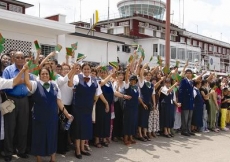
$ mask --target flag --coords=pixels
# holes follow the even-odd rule
[[[68,56],[72,56],[73,53],[72,48],[67,47],[66,49],[66,53]]]
[[[207,65],[207,70],[209,70],[209,62]]]
[[[131,55],[128,60],[129,63],[131,63],[133,59],[133,55]]]
[[[176,65],[174,66],[179,67],[180,60],[179,62],[177,59],[176,64]]]
[[[1,43],[0,46],[0,54],[4,49],[4,47]]]
[[[103,71],[107,71],[107,67],[106,66],[102,66],[101,69]]]
[[[150,63],[153,59],[153,56],[151,56],[149,61]]]
[[[143,50],[142,48],[141,52],[141,56],[143,59],[144,61],[145,57],[144,48]]]
[[[95,25],[98,23],[99,19],[99,14],[97,9],[95,12]]]
[[[118,62],[109,62],[109,65],[115,68],[118,68]]]
[[[57,44],[55,48],[55,52],[56,51],[59,53],[61,51],[62,47],[60,44]]]
[[[79,53],[78,52],[77,60],[75,61],[79,61],[84,59],[85,58],[87,57],[83,54]]]
[[[157,58],[157,64],[160,64],[158,65],[162,66],[162,60],[160,55],[158,55]]]
[[[39,44],[37,40],[34,41],[34,42],[36,50],[40,49],[40,48]]]
[[[166,65],[163,69],[164,74],[169,74],[170,72],[170,70]]]
[[[4,44],[5,43],[5,39],[0,32],[0,44]]]
[[[33,63],[31,59],[28,63],[28,67],[31,73],[37,76],[38,76],[39,72],[39,66],[38,65]]]
[[[51,71],[50,74],[50,79],[52,80],[56,80],[57,79],[57,75],[55,75],[54,71]]]
[[[77,50],[78,44],[78,42],[77,42],[73,44],[71,44],[71,46],[73,51]]]

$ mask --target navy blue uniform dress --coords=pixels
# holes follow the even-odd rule
[[[84,83],[84,79],[82,73],[78,75],[79,78],[79,84],[74,86],[73,101],[72,115],[74,116],[74,119],[71,125],[70,132],[70,134],[73,139],[88,140],[92,139],[92,113],[94,101],[94,97],[98,86],[97,82],[95,78],[91,78],[92,82],[92,83],[89,87],[85,81]]]
[[[194,90],[195,90],[197,94],[195,98],[194,99],[194,107],[192,121],[192,125],[196,126],[200,128],[203,127],[203,111],[204,101],[200,92],[198,89],[194,88]]]
[[[132,97],[130,100],[125,100],[124,109],[124,116],[123,129],[124,135],[135,135],[136,133],[137,124],[138,112],[138,100],[139,94],[137,86],[133,86],[132,88],[130,85],[128,89],[125,89],[125,95],[128,95]]]
[[[57,146],[58,118],[58,113],[57,98],[58,90],[56,86],[52,82],[50,85],[50,90],[49,92],[42,86],[40,82],[37,82],[37,88],[35,92],[32,96],[32,98],[34,102],[34,107],[32,115],[32,141],[31,152],[33,155],[40,156],[48,156],[56,152]]]
[[[106,137],[110,137],[110,131],[111,123],[110,125],[111,117],[111,105],[113,101],[114,95],[113,87],[111,82],[109,80],[109,82],[102,86],[101,89],[103,94],[109,105],[110,111],[106,113],[105,110],[105,105],[101,99],[99,98],[96,104],[96,115],[95,132],[95,137],[106,138]]]
[[[174,93],[172,92],[167,95],[165,95],[165,94],[161,92],[160,96],[161,100],[160,105],[161,105],[160,107],[161,111],[160,118],[160,124],[162,129],[165,128],[173,128],[174,124],[175,114],[175,107],[173,103],[173,99]]]
[[[150,111],[152,108],[152,98],[153,88],[153,84],[147,85],[146,81],[141,89],[140,87],[141,95],[141,97],[144,103],[148,108],[147,110],[145,109],[144,108],[142,104],[141,106],[140,104],[139,109],[138,116],[139,114],[138,126],[144,128],[148,128],[148,123]]]

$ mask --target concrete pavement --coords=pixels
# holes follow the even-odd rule
[[[92,152],[92,156],[88,157],[84,156],[81,160],[75,158],[73,151],[68,152],[65,156],[61,155],[57,155],[57,162],[73,162],[77,161],[82,162],[142,162],[230,162],[230,132],[225,132],[215,133],[211,132],[209,133],[199,133],[195,136],[189,137],[185,137],[178,134],[173,138],[167,139],[169,138],[161,137],[155,138],[149,142],[143,142],[137,141],[137,144],[133,145],[129,147],[125,146],[120,142],[117,143],[113,142],[110,144],[108,148],[96,148],[91,145]],[[17,159],[15,155],[12,162],[32,162],[37,160],[32,156],[28,159]],[[45,157],[44,162],[49,161],[49,157]],[[1,158],[0,161],[4,161]]]

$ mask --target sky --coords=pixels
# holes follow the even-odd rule
[[[228,18],[230,15],[230,10],[229,8],[230,4],[230,0],[171,0],[171,22],[177,25],[182,26],[183,18],[183,14],[184,16],[184,28],[189,31],[196,33],[216,39],[224,41],[230,43],[230,22]],[[110,18],[118,17],[117,3],[121,0],[65,0],[64,4],[62,0],[55,0],[55,4],[54,1],[42,0],[20,0],[20,1],[32,4],[35,6],[26,10],[26,14],[39,17],[39,2],[40,4],[40,17],[44,17],[54,15],[59,13],[66,15],[66,22],[71,23],[69,22],[79,21],[81,16],[81,20],[89,22],[92,17],[95,10],[98,10],[99,14],[99,20],[105,20],[108,16],[108,3],[109,5]],[[165,2],[167,0],[160,0]],[[183,13],[184,9],[184,15]]]

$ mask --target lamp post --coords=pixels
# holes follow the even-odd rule
[[[170,63],[170,12],[171,0],[167,0],[166,3],[166,26],[165,30],[166,28],[165,43],[165,59],[166,67],[168,67],[169,69]]]

